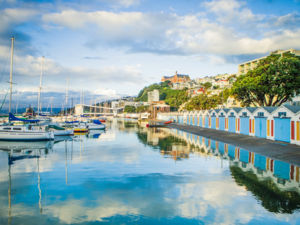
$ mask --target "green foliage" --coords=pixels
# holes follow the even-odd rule
[[[206,82],[202,85],[204,86],[206,90],[212,87],[212,83],[210,82]]]
[[[208,95],[201,94],[199,95],[194,97],[185,105],[185,109],[190,110],[188,111],[195,110],[206,110],[214,108],[218,105],[222,103],[222,100],[220,96],[214,95],[210,97],[206,96]]]
[[[222,103],[225,103],[229,97],[230,96],[232,95],[231,91],[232,90],[227,88],[225,89],[219,94],[219,98],[220,98]]]
[[[221,87],[219,85],[215,85],[214,87],[213,85],[213,89],[219,89]]]
[[[273,181],[272,179],[262,180],[258,179],[257,175],[250,171],[245,172],[241,170],[241,168],[234,166],[230,166],[230,170],[233,177],[238,185],[243,186],[249,191],[258,199],[261,201],[262,206],[266,209],[271,212],[278,213],[292,213],[298,209],[300,205],[300,197],[298,193],[294,191],[281,191]]]
[[[136,101],[140,101],[147,102],[148,100],[148,92],[152,91],[156,89],[161,90],[159,89],[164,88],[161,85],[165,86],[165,82],[161,82],[163,83],[157,84],[156,83],[149,86],[143,88],[139,93],[137,99],[136,97]]]
[[[291,54],[277,55],[273,54],[260,61],[255,69],[251,70],[247,73],[238,77],[232,88],[232,92],[236,99],[242,102],[243,106],[248,106],[252,105],[259,106],[279,106],[285,102],[291,100],[296,95],[300,94],[300,58]]]
[[[174,90],[169,87],[170,83],[170,81],[164,81],[166,82],[162,82],[159,84],[153,84],[149,86],[144,88],[140,91],[138,96],[136,100],[139,101],[147,101],[148,97],[148,93],[149,91],[153,91],[154,89],[158,89],[160,94],[160,100],[164,100],[167,104],[174,108],[179,108],[179,106],[189,100],[189,97],[187,92],[186,89],[182,90]]]
[[[143,106],[139,106],[136,108],[136,112],[138,113],[147,112],[149,107],[147,106],[141,105]]]
[[[124,108],[124,112],[127,113],[135,113],[136,111],[136,107],[134,106],[126,105]]]
[[[179,90],[165,89],[161,91],[166,94],[165,102],[172,107],[177,108],[184,103],[189,100],[189,98],[188,94],[186,90]]]

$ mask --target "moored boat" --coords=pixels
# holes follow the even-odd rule
[[[13,141],[32,141],[49,140],[53,140],[54,136],[53,132],[46,130],[45,127],[38,127],[30,125],[18,126],[14,126],[8,125],[10,126],[1,126],[0,129],[0,140]]]
[[[86,125],[89,130],[103,130],[107,127],[103,124],[102,124],[100,120],[93,120],[89,122],[86,124]]]
[[[48,126],[49,130],[53,131],[55,137],[56,136],[69,136],[74,134],[74,131],[71,129],[67,129],[62,127],[55,124],[49,124]]]

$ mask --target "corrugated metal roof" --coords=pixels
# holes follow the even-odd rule
[[[244,108],[235,107],[231,109],[235,110],[234,111],[238,113],[239,112]]]
[[[266,110],[267,112],[271,113],[277,109],[279,107],[274,107],[269,106],[265,107],[260,107]]]
[[[249,112],[253,113],[258,107],[246,107],[246,108]]]
[[[287,108],[294,113],[298,113],[300,110],[300,106],[296,106],[287,104],[283,106]]]

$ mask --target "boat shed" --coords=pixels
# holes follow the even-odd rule
[[[291,116],[291,125],[290,123],[291,129],[291,143],[300,144],[300,121],[299,123],[300,117],[300,106],[286,105],[283,106],[289,109],[289,110],[293,112],[294,115]]]
[[[270,125],[272,120],[273,120],[272,113],[278,107],[259,107],[253,112],[255,123],[254,128],[255,132],[255,136],[258,137],[272,139],[272,138],[274,135],[274,128],[271,129]]]
[[[273,120],[271,122],[271,129],[274,128],[274,140],[286,142],[290,142],[291,140],[291,120],[294,115],[293,108],[294,107],[281,106],[272,112],[272,114],[274,121],[274,126],[272,126]]]
[[[228,112],[227,114],[228,118],[228,130],[229,132],[238,133],[240,132],[240,121],[238,117],[238,113],[243,109],[241,108],[231,108]]]
[[[240,132],[241,134],[250,135],[254,135],[254,119],[253,112],[257,109],[254,107],[245,107],[247,108],[243,108],[239,111],[238,115],[240,122]]]

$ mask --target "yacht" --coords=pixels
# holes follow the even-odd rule
[[[53,140],[54,138],[54,134],[53,132],[48,130],[47,127],[34,126],[29,124],[25,125],[18,125],[14,126],[10,125],[6,126],[0,126],[0,140],[13,141],[32,141],[49,140]]]

